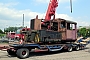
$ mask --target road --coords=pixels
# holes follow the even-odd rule
[[[29,58],[24,59],[20,59],[15,56],[12,57],[7,54],[8,53],[4,51],[0,51],[0,60],[90,60],[90,44],[88,45],[87,46],[85,50],[76,51],[70,52],[53,52],[49,53],[45,52],[39,53],[32,53],[34,52],[31,53]]]

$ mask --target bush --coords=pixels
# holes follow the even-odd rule
[[[0,33],[3,34],[3,32],[0,28]]]
[[[4,34],[0,34],[0,37],[4,37],[6,35]]]

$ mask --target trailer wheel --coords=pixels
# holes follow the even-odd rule
[[[18,49],[16,53],[18,58],[23,59],[28,57],[29,55],[29,50],[25,48],[21,48],[23,49]]]
[[[85,46],[81,46],[80,49],[83,50],[84,50]]]
[[[76,46],[75,49],[77,51],[79,51],[80,47],[78,46]]]
[[[72,52],[72,47],[68,47],[68,52]]]

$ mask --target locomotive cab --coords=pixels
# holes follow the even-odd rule
[[[76,30],[77,26],[76,28],[77,23],[75,22],[70,21],[63,19],[59,18],[57,19],[44,22],[43,23],[42,25],[41,22],[42,24],[42,19],[33,19],[32,18],[31,23],[30,27],[31,25],[31,31],[30,29],[31,35],[29,33],[30,38],[28,39],[27,40],[31,42],[32,41],[36,43],[47,43],[52,42],[50,43],[54,42],[54,43],[63,41],[64,42],[72,42],[76,41],[77,37],[76,34],[77,36],[77,28]]]

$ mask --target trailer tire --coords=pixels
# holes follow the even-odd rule
[[[23,59],[29,57],[29,50],[25,48],[21,48],[23,49],[18,49],[16,53],[17,57],[21,59]]]
[[[68,50],[67,48],[68,52],[72,52],[72,46],[70,46],[69,48],[68,46]]]
[[[80,47],[78,46],[76,46],[75,49],[77,51],[79,51]]]
[[[85,49],[85,46],[81,46],[80,49],[83,50]]]

